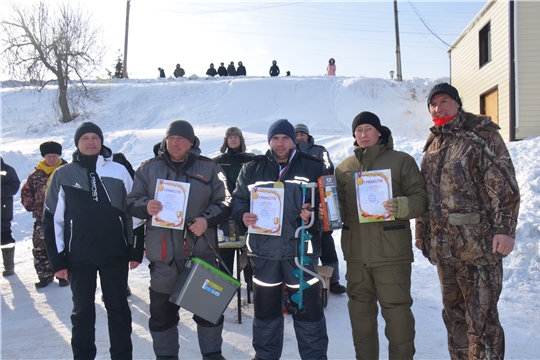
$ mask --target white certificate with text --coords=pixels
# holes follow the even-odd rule
[[[355,178],[357,202],[359,221],[361,223],[388,221],[395,220],[395,218],[389,214],[384,207],[384,203],[393,197],[392,192],[391,169],[378,170],[361,172],[355,174]]]
[[[154,199],[160,201],[163,207],[162,211],[152,217],[152,225],[155,226],[183,230],[184,226],[189,193],[190,185],[189,183],[180,182],[162,179],[157,179],[155,194]]]
[[[257,223],[248,227],[248,233],[261,234],[276,236],[281,236],[284,202],[284,188],[268,188],[254,187],[251,191],[250,212],[258,216]]]

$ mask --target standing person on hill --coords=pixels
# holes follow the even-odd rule
[[[162,78],[166,78],[166,76],[164,70],[165,69],[163,69],[159,67],[158,66],[158,70],[160,74],[159,77]]]
[[[18,192],[20,185],[20,181],[14,168],[4,162],[0,156],[1,166],[1,247],[4,265],[4,269],[2,274],[4,277],[9,276],[14,274],[14,259],[15,241],[12,236],[11,226],[11,222],[13,219],[13,196]]]
[[[235,63],[231,61],[227,68],[227,72],[228,76],[236,76],[236,69],[234,64]]]
[[[347,265],[346,276],[349,314],[352,326],[353,340],[357,359],[379,359],[379,343],[377,319],[379,302],[382,315],[386,322],[385,333],[389,343],[388,348],[389,359],[413,359],[414,352],[415,322],[411,307],[413,303],[410,290],[413,256],[410,220],[425,212],[427,204],[427,197],[424,180],[414,159],[406,153],[393,150],[393,140],[390,129],[381,125],[379,118],[371,112],[362,112],[355,117],[352,123],[352,131],[354,139],[354,154],[340,163],[336,169],[336,176],[339,200],[343,223],[342,234],[342,248]],[[360,223],[357,202],[357,183],[354,175],[359,172],[390,169],[393,198],[385,202],[384,207],[387,213],[396,218],[392,221]]]
[[[246,147],[244,138],[240,129],[236,127],[231,127],[226,130],[224,141],[220,149],[222,154],[213,159],[223,168],[227,178],[227,186],[230,194],[233,192],[236,186],[236,180],[243,164],[253,160],[255,155],[250,153],[245,153]],[[230,271],[232,272],[235,250],[233,249],[225,249],[220,251],[225,262]],[[228,218],[219,225],[227,241],[229,238],[229,231],[230,230],[229,221],[233,220]],[[245,230],[242,223],[240,226],[236,225],[236,237],[245,236]]]
[[[181,68],[180,64],[177,64],[173,75],[176,77],[174,78],[183,77],[185,74],[185,72],[183,68]]]
[[[213,77],[217,75],[217,72],[215,68],[214,69],[214,65],[215,64],[211,63],[209,68],[206,73],[206,75]]]
[[[503,258],[513,251],[520,201],[520,194],[511,157],[499,132],[499,127],[487,116],[470,114],[464,111],[457,89],[446,83],[434,85],[426,101],[434,123],[425,146],[421,167],[426,182],[430,205],[427,212],[416,221],[416,245],[437,269],[441,286],[443,306],[442,316],[448,332],[448,347],[451,359],[503,359],[505,350],[504,331],[500,323],[497,305],[502,290],[503,274]]]
[[[76,129],[74,139],[77,149],[73,155],[73,162],[59,167],[52,175],[45,199],[45,210],[43,220],[43,228],[47,253],[55,276],[70,281],[72,290],[73,308],[71,317],[72,327],[72,346],[74,359],[92,359],[96,357],[95,332],[95,302],[96,280],[98,271],[104,301],[107,312],[110,343],[110,354],[112,359],[132,359],[131,325],[132,321],[130,309],[126,297],[128,267],[134,269],[141,263],[143,255],[143,242],[133,243],[132,217],[127,214],[127,194],[132,188],[132,179],[125,167],[112,160],[112,151],[103,144],[103,133],[95,123],[84,122]]]
[[[246,69],[242,62],[243,61],[239,61],[238,63],[238,67],[236,73],[237,76],[246,76]]]
[[[243,223],[246,228],[257,223],[257,215],[250,212],[250,191],[254,186],[268,188],[280,187],[284,189],[283,216],[280,236],[250,233],[246,240],[253,272],[254,308],[253,331],[253,344],[256,359],[279,359],[282,354],[284,326],[283,303],[285,289],[292,296],[299,291],[299,279],[292,273],[297,267],[294,260],[295,249],[299,245],[294,236],[296,229],[311,218],[311,213],[308,209],[311,196],[303,199],[301,183],[315,182],[325,171],[324,163],[312,156],[296,150],[294,127],[286,120],[282,119],[273,123],[268,130],[268,141],[270,149],[265,155],[256,156],[254,160],[241,168],[233,195],[232,210],[233,218],[239,223]],[[303,291],[305,311],[293,311],[293,321],[301,359],[327,359],[328,338],[319,282],[307,273],[305,279],[312,285]],[[312,271],[317,272],[317,261],[320,254],[320,238],[317,231],[318,221],[308,231],[313,233],[313,254],[305,254],[311,258],[311,264],[306,266]]]
[[[326,70],[327,72],[327,76],[336,76],[336,67],[334,58],[332,58],[329,61],[329,65],[328,63]]]
[[[220,77],[224,76],[228,76],[228,73],[226,68],[225,67],[223,62],[222,61],[219,67],[217,72]]]
[[[53,172],[60,166],[67,164],[65,160],[60,158],[62,152],[62,148],[61,144],[51,141],[40,144],[40,152],[44,159],[39,162],[35,168],[29,175],[27,180],[21,189],[21,202],[27,211],[30,211],[35,219],[32,239],[33,247],[32,251],[34,258],[34,266],[38,276],[39,281],[35,284],[35,288],[42,288],[46,286],[54,280],[54,274],[48,258],[45,246],[42,224],[45,197],[48,183]],[[69,281],[60,277],[59,282],[59,286],[69,286]]]
[[[321,239],[321,254],[320,258],[322,265],[333,267],[333,272],[330,281],[330,291],[335,294],[342,294],[346,292],[346,288],[339,283],[340,276],[339,273],[339,262],[335,246],[334,240],[332,236],[332,231],[322,232]],[[314,138],[309,134],[309,130],[307,126],[303,124],[298,124],[294,127],[296,135],[296,148],[301,151],[305,152],[324,162],[328,176],[334,174],[334,166],[326,149],[322,146],[314,144]]]
[[[185,264],[186,256],[190,254],[210,264],[216,265],[216,260],[210,244],[217,250],[218,244],[216,233],[218,224],[227,218],[229,214],[230,195],[227,190],[226,179],[222,169],[217,163],[200,155],[200,142],[189,122],[182,120],[175,120],[168,125],[158,156],[142,163],[136,173],[133,190],[128,197],[129,212],[133,215],[146,220],[146,252],[150,265],[150,312],[149,327],[153,342],[153,348],[157,359],[178,359],[179,351],[179,306],[169,300],[178,277]],[[185,217],[187,226],[182,230],[152,226],[152,216],[157,215],[163,208],[163,204],[154,198],[158,179],[166,179],[190,184],[189,196]],[[200,350],[204,360],[222,360],[222,345],[223,315],[216,325],[194,314],[193,319],[196,323]]]
[[[280,70],[278,66],[277,67],[277,62],[278,61],[274,60],[272,61],[272,65],[269,71],[269,73],[271,77],[275,77],[279,76],[280,72]]]

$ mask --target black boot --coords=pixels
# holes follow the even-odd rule
[[[9,276],[15,274],[14,269],[14,247],[10,247],[12,248],[6,248],[2,249],[2,253],[4,265],[4,270],[2,274],[3,277]]]
[[[39,282],[35,283],[35,287],[38,288],[43,288],[47,286],[47,285],[53,281],[53,279],[45,278],[41,278],[40,277]]]

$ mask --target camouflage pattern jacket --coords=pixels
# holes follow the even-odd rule
[[[41,160],[35,170],[30,173],[27,180],[21,190],[21,203],[27,211],[32,212],[32,215],[38,223],[42,221],[44,204],[47,184],[49,177],[57,167],[53,167],[43,166],[45,160]],[[60,159],[61,162],[59,166],[61,166],[67,163],[64,159]]]
[[[511,158],[502,138],[498,133],[499,127],[491,121],[490,117],[470,114],[460,110],[454,119],[441,127],[432,127],[430,135],[424,148],[424,155],[421,166],[421,170],[426,182],[429,200],[428,211],[416,221],[416,239],[422,239],[422,253],[434,264],[449,264],[459,260],[474,265],[496,264],[503,257],[498,253],[492,254],[492,241],[495,234],[503,234],[515,238],[520,199],[519,191]]]

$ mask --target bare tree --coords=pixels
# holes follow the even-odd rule
[[[98,69],[102,62],[106,50],[101,39],[102,29],[92,26],[90,16],[79,7],[75,8],[71,6],[69,2],[58,2],[53,10],[46,2],[39,2],[23,7],[11,3],[11,17],[2,20],[2,27],[5,33],[2,37],[3,46],[2,54],[7,64],[7,70],[14,80],[28,81],[36,85],[40,91],[48,84],[55,82],[58,86],[58,102],[62,117],[61,121],[67,123],[77,116],[70,112],[84,100],[98,101],[97,94],[88,87],[85,81],[92,72]],[[72,79],[79,86],[72,86]]]

